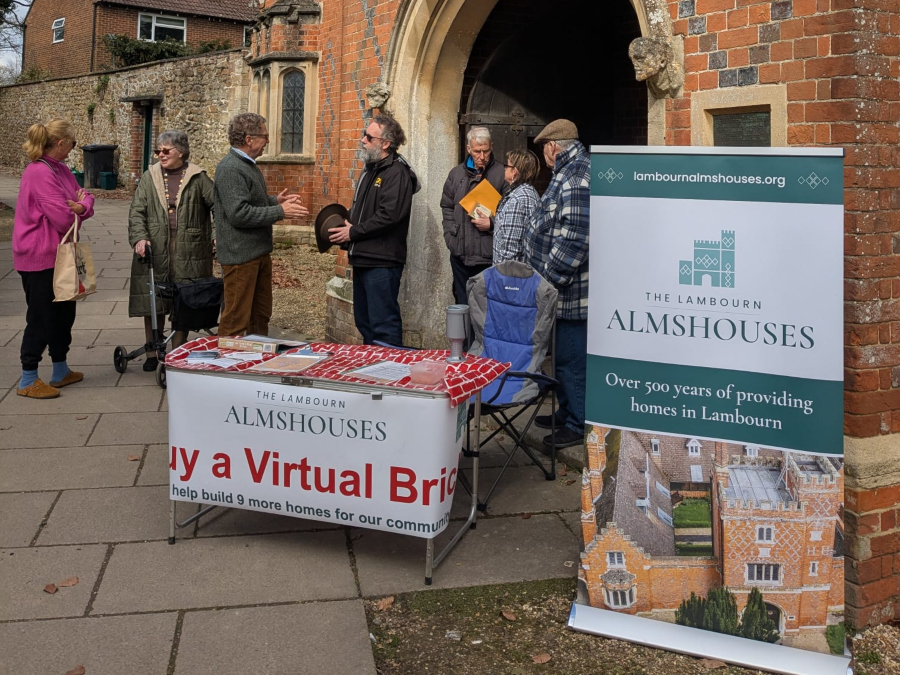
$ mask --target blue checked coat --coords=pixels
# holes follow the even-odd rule
[[[587,318],[590,185],[590,157],[582,143],[576,142],[557,156],[554,168],[554,175],[537,208],[532,214],[526,227],[525,240],[526,261],[543,277],[559,290],[557,318],[569,320],[583,320]]]

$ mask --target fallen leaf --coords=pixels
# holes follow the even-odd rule
[[[4,427],[0,427],[0,431],[1,429],[3,431],[12,429],[12,426],[6,426]]]
[[[525,513],[522,515],[522,519],[529,519],[531,518],[531,514],[529,513]]]
[[[57,586],[53,584],[48,584],[43,589],[45,593],[52,594],[50,595],[55,594],[58,590]]]
[[[79,577],[72,577],[64,579],[56,585],[61,588],[64,587],[71,587],[76,586],[79,582]]]
[[[570,568],[574,566],[575,565],[575,561],[564,561],[564,563],[563,563],[565,567]]]
[[[718,660],[708,659],[700,659],[700,666],[707,670],[711,670],[720,668],[727,667],[727,664],[723,662]]]
[[[533,663],[537,664],[541,664],[546,663],[550,661],[552,657],[549,653],[544,652],[536,655],[532,656]]]
[[[76,420],[83,420],[87,419],[87,416],[80,416],[76,417]]]
[[[141,457],[140,455],[130,455],[127,457],[127,461],[138,461],[142,458]]]
[[[566,464],[562,463],[558,464],[557,472],[559,476],[563,476],[567,475],[567,468]]]
[[[570,480],[566,480],[565,483],[567,486],[570,485],[574,484],[576,481],[572,479],[568,479]]]
[[[65,675],[85,675],[86,671],[84,666],[77,666],[77,667],[67,672]]]
[[[511,621],[517,621],[517,616],[513,611],[509,610],[501,610],[501,614],[506,620]]]
[[[394,602],[394,596],[389,596],[378,600],[375,604],[375,608],[380,611],[384,611],[392,606]]]

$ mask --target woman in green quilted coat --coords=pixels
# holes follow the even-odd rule
[[[149,266],[138,259],[144,257],[146,245],[151,244],[153,268],[156,282],[184,282],[212,276],[215,236],[212,214],[214,200],[213,183],[204,170],[188,162],[190,151],[187,135],[181,131],[164,131],[158,138],[154,154],[160,159],[142,175],[131,205],[128,224],[129,242],[136,254],[132,262],[129,303],[129,317],[143,316],[148,343],[152,340],[149,289]],[[171,312],[171,301],[156,296],[157,322],[161,330],[165,314]],[[187,341],[187,331],[175,331],[171,340],[172,349]],[[150,355],[143,364],[143,371],[155,371],[158,364],[157,357]]]

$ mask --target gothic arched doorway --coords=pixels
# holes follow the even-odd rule
[[[387,105],[404,127],[409,141],[404,150],[423,186],[414,199],[407,261],[401,292],[405,339],[409,345],[444,346],[445,306],[451,301],[449,259],[442,233],[440,202],[443,184],[450,169],[459,162],[464,145],[460,143],[460,115],[467,112],[460,104],[472,92],[464,87],[470,61],[489,57],[504,40],[493,40],[488,54],[480,55],[473,49],[496,7],[503,5],[541,7],[535,0],[401,0],[384,66],[384,79],[392,93]],[[576,0],[557,0],[552,7],[571,5],[587,13],[554,14],[550,23],[539,23],[542,39],[532,50],[562,68],[574,69],[583,82],[573,95],[579,98],[578,111],[609,104],[613,98],[607,93],[611,66],[589,55],[586,63],[573,63],[566,57],[571,29],[581,36],[581,45],[592,54],[607,53],[601,46],[619,32],[614,17],[627,16],[631,26],[636,15],[642,36],[672,36],[666,0],[613,0],[601,3]],[[605,138],[584,131],[592,125],[590,113],[580,123],[582,140],[589,144],[609,142],[628,143],[619,137]],[[569,103],[558,112],[554,109],[543,111],[541,115],[582,119]],[[648,116],[653,118],[654,139],[661,136],[663,120],[651,114],[641,120],[646,134]],[[616,58],[628,63],[627,42],[617,43]],[[531,21],[516,15],[507,34],[512,35],[520,24]],[[642,84],[633,85],[641,90],[646,104],[646,87]],[[473,86],[480,67],[467,82]],[[594,5],[605,8],[599,14]]]
[[[528,148],[537,151],[532,140],[546,124],[557,118],[571,119],[576,125],[585,144],[647,145],[647,87],[636,80],[628,51],[629,43],[642,35],[639,20],[629,0],[612,0],[603,4],[592,0],[559,0],[549,5],[543,0],[499,0],[476,39],[465,71],[460,106],[460,159],[465,152],[464,134],[474,125],[485,125],[491,130],[496,156],[502,161],[507,150]],[[542,186],[549,180],[549,170],[543,166]],[[598,26],[602,26],[602,40],[597,36]]]

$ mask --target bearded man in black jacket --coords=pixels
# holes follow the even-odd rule
[[[354,320],[365,344],[372,344],[377,341],[399,346],[403,345],[401,312],[398,300],[401,278],[406,259],[412,197],[419,188],[417,177],[405,159],[396,152],[406,141],[403,129],[393,117],[382,113],[374,117],[363,134],[361,144],[365,167],[357,185],[349,219],[345,219],[343,226],[329,229],[329,240],[348,250],[349,262],[353,269]]]

